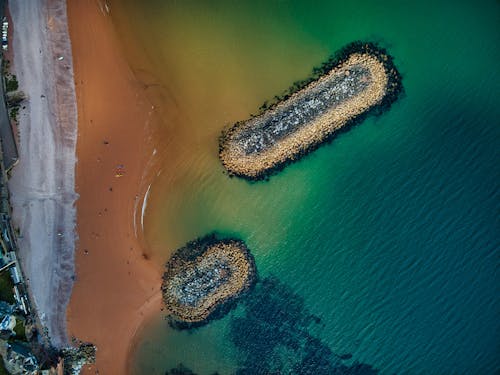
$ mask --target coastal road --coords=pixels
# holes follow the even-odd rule
[[[4,165],[7,171],[15,164],[18,158],[18,151],[10,121],[7,106],[5,100],[5,95],[3,81],[0,87],[0,137],[2,145],[2,152]],[[4,18],[5,1],[0,0],[0,19]],[[0,67],[3,62],[3,56],[0,60]]]
[[[1,96],[0,105],[0,136],[2,147],[2,155],[5,168],[8,170],[17,162],[18,158],[18,153],[16,144],[8,113],[7,105],[6,105],[4,93],[4,85],[0,83],[0,98]],[[0,63],[1,65],[1,58]]]

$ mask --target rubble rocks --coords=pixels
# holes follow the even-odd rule
[[[249,289],[254,283],[256,276],[255,264],[252,256],[243,241],[235,239],[218,239],[216,235],[210,235],[200,239],[190,242],[176,252],[166,265],[162,286],[163,300],[173,319],[180,323],[193,323],[197,325],[205,323],[223,310],[221,306],[231,303]]]
[[[278,102],[271,106],[265,105],[261,107],[264,111],[259,115],[235,124],[220,137],[219,156],[229,174],[252,180],[258,180],[266,178],[330,140],[339,132],[360,121],[370,113],[380,113],[388,108],[397,98],[402,90],[401,78],[394,65],[392,59],[385,50],[372,43],[355,42],[347,46],[338,53],[336,57],[329,60],[320,68],[315,69],[313,78],[295,84],[288,93],[281,97],[277,97]]]
[[[89,343],[79,342],[78,347],[70,347],[62,349],[62,354],[64,371],[64,375],[78,375],[82,369],[85,364],[91,364],[95,363],[96,348],[93,344]]]

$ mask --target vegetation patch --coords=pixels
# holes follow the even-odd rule
[[[23,341],[28,341],[26,335],[25,330],[25,326],[23,321],[18,319],[16,321],[16,326],[14,327],[14,331],[16,335],[15,338],[16,340]]]
[[[9,270],[5,270],[0,273],[0,300],[2,300],[10,304],[14,304],[15,300],[13,290],[14,285],[10,276]]]
[[[5,367],[4,362],[2,357],[0,355],[0,375],[9,375],[9,373]]]
[[[9,73],[10,65],[10,61],[6,60],[2,60],[2,72],[4,81],[5,93],[6,100],[9,110],[9,116],[12,121],[17,122],[19,111],[21,104],[26,98],[25,92],[19,90],[19,83],[16,75]]]
[[[17,76],[9,73],[4,76],[5,78],[5,88],[6,92],[10,92],[17,91],[19,88],[19,83],[17,79]]]

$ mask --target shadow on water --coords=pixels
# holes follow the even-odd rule
[[[354,361],[350,364],[351,354],[336,355],[320,338],[314,336],[311,331],[314,326],[321,324],[321,319],[311,314],[305,306],[304,300],[289,287],[281,282],[275,277],[270,276],[259,281],[251,292],[240,303],[238,308],[230,317],[228,339],[235,345],[238,361],[236,375],[305,374],[321,375],[350,374],[379,374],[377,370],[370,365]],[[195,374],[188,368],[181,364],[165,373],[168,375]]]

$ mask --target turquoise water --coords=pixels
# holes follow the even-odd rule
[[[280,329],[289,334],[316,338],[332,351],[331,362],[348,366],[359,360],[385,374],[490,374],[500,372],[500,279],[499,275],[500,149],[499,72],[495,62],[500,61],[500,4],[494,1],[344,2],[172,2],[146,1],[138,3],[129,0],[117,5],[117,28],[123,31],[136,22],[142,26],[136,40],[150,60],[150,74],[171,90],[180,114],[166,120],[173,144],[188,126],[195,139],[186,146],[194,157],[165,172],[171,176],[152,185],[158,212],[148,213],[146,234],[159,261],[166,261],[169,252],[187,241],[213,230],[242,237],[254,254],[260,278],[275,277],[286,293],[277,292],[275,302],[284,311],[295,311],[298,327],[267,325],[267,330]],[[403,77],[405,94],[384,116],[369,119],[266,182],[253,184],[224,176],[218,162],[216,136],[226,123],[244,118],[264,101],[305,75],[331,53],[358,38],[379,41],[393,55]],[[232,334],[252,305],[244,301],[226,317],[194,331],[173,331],[160,315],[144,327],[133,361],[134,374],[162,374],[181,363],[200,374],[232,373],[251,357],[247,347],[238,346]],[[279,340],[271,360],[262,352],[262,361],[286,370],[304,352],[290,349]],[[319,322],[303,323],[302,316],[317,315]],[[131,51],[132,68],[145,66],[137,60]],[[340,361],[335,355],[348,354],[353,358]],[[182,108],[187,101],[195,107]]]

